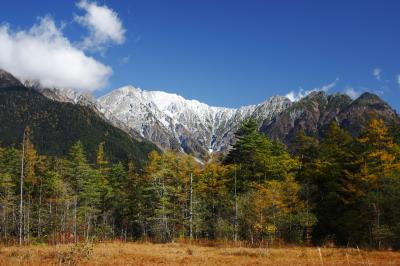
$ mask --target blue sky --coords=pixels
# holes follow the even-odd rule
[[[93,79],[99,89],[93,91],[98,96],[118,87],[129,84],[146,89],[154,89],[177,93],[187,98],[196,99],[212,105],[233,107],[258,103],[273,95],[285,95],[292,91],[294,96],[303,90],[303,94],[312,89],[330,88],[329,92],[346,91],[354,95],[364,91],[371,91],[380,95],[399,111],[400,109],[400,1],[308,1],[216,0],[189,1],[185,0],[97,1],[98,6],[104,6],[114,11],[123,27],[123,39],[111,38],[100,44],[98,40],[84,47],[83,42],[90,32],[90,27],[76,20],[76,16],[85,16],[85,10],[77,6],[78,1],[14,1],[3,1],[0,11],[0,22],[8,27],[8,35],[16,35],[20,31],[27,31],[42,18],[47,16],[73,47],[78,47],[85,55],[97,60],[91,64],[105,74],[105,82]],[[83,87],[92,85],[77,82]],[[103,65],[95,65],[96,61]]]

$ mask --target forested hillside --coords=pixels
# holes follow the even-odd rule
[[[62,156],[67,154],[70,147],[79,140],[81,141],[86,150],[89,161],[94,162],[97,146],[101,142],[105,143],[107,159],[114,162],[119,161],[127,162],[129,160],[133,160],[140,165],[146,161],[147,155],[150,151],[157,148],[152,143],[145,141],[139,141],[135,140],[125,132],[111,125],[90,108],[83,106],[53,101],[45,97],[36,91],[25,87],[15,81],[15,83],[8,83],[0,88],[0,142],[2,146],[20,148],[24,130],[28,126],[31,131],[31,140],[40,155],[47,155]],[[5,80],[3,78],[0,83]]]
[[[257,122],[251,119],[245,122],[236,134],[237,142],[226,158],[214,157],[204,165],[200,165],[190,156],[169,152],[151,152],[144,168],[132,163],[113,163],[104,158],[108,148],[100,141],[97,146],[95,163],[89,163],[84,147],[79,140],[71,146],[67,157],[39,156],[27,129],[23,152],[18,148],[1,148],[0,153],[0,211],[1,238],[3,242],[17,242],[20,235],[22,243],[46,242],[53,243],[114,239],[129,240],[147,239],[158,242],[168,242],[177,239],[198,239],[244,241],[254,246],[289,243],[302,244],[322,244],[358,246],[373,248],[400,248],[399,236],[400,232],[400,145],[398,126],[387,124],[372,114],[367,125],[360,136],[356,138],[335,123],[331,123],[320,139],[306,135],[302,130],[297,134],[292,155],[283,143],[271,140],[257,131]],[[21,177],[23,181],[22,190],[22,210],[20,206]],[[21,157],[23,161],[24,172],[21,176]]]

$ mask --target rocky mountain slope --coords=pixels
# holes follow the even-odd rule
[[[274,96],[257,105],[245,106],[237,109],[220,107],[213,107],[195,100],[188,100],[178,95],[159,91],[146,91],[129,85],[115,90],[97,99],[88,94],[69,89],[42,88],[37,82],[27,81],[25,85],[39,92],[46,97],[56,101],[89,107],[104,119],[128,133],[139,141],[146,140],[153,142],[160,148],[181,151],[191,154],[199,158],[205,158],[211,152],[226,152],[235,141],[234,134],[245,119],[252,117],[256,119],[260,126],[260,130],[273,139],[278,139],[290,144],[300,129],[311,135],[321,136],[324,130],[331,122],[335,121],[355,135],[359,134],[365,126],[372,113],[384,119],[388,123],[400,120],[395,110],[377,96],[369,93],[365,93],[355,100],[344,94],[335,94],[329,95],[324,92],[314,92],[296,102],[291,102],[288,98],[281,96]],[[11,84],[21,84],[16,78],[2,79]],[[4,70],[0,75],[4,75]]]
[[[22,86],[22,83],[17,79],[9,73],[1,69],[0,70],[0,88],[5,88],[13,86]]]
[[[304,130],[308,135],[321,136],[329,124],[333,121],[337,122],[340,126],[348,130],[353,136],[357,136],[365,127],[372,115],[385,120],[387,124],[397,123],[400,121],[396,111],[376,95],[369,93],[364,93],[357,100],[352,100],[349,96],[341,94],[336,94],[328,95],[323,92],[313,92],[299,101],[294,103],[288,108],[274,118],[270,122],[264,121],[260,129],[263,132],[274,139],[280,139],[289,144],[294,138],[299,130]]]
[[[226,152],[234,141],[234,134],[242,122],[250,116],[256,118],[260,125],[265,121],[269,121],[286,109],[293,103],[285,97],[279,96],[272,97],[260,104],[241,107],[237,109],[220,107],[213,107],[195,100],[188,100],[178,95],[159,91],[148,91],[130,86],[123,87],[115,90],[97,100],[89,95],[68,89],[43,88],[38,83],[27,81],[26,85],[38,91],[52,100],[77,104],[91,107],[114,125],[119,127],[137,138],[149,140],[156,144],[161,148],[182,151],[203,158],[211,152],[217,151]]]
[[[288,144],[293,140],[300,129],[311,135],[321,136],[328,125],[334,120],[352,133],[356,137],[365,127],[372,114],[384,119],[387,123],[400,122],[397,112],[375,94],[365,93],[355,100],[344,94],[328,94],[324,92],[314,92],[296,102],[291,102],[288,98],[280,96],[274,96],[257,105],[245,106],[237,109],[217,107],[212,107],[194,100],[187,100],[180,96],[158,91],[147,91],[128,86],[116,90],[98,99],[99,106],[101,112],[110,114],[128,127],[134,129],[138,134],[164,148],[179,149],[203,158],[210,151],[226,152],[235,141],[234,134],[245,119],[252,117],[256,119],[260,126],[260,130],[273,139],[279,139]]]
[[[138,141],[134,139],[128,134],[120,129],[111,125],[89,107],[66,102],[54,101],[49,99],[34,89],[26,87],[11,75],[3,71],[0,77],[0,142],[2,146],[11,146],[20,147],[22,139],[23,130],[26,126],[30,126],[32,140],[39,154],[50,155],[67,155],[70,148],[73,144],[80,140],[84,146],[89,159],[93,162],[97,151],[97,147],[100,142],[105,142],[105,149],[107,158],[111,161],[122,161],[133,160],[139,165],[146,161],[148,153],[152,150],[157,149],[155,145],[147,141]]]
[[[253,116],[261,122],[268,121],[291,105],[291,101],[284,97],[272,97],[261,104],[242,107],[238,109],[209,106],[196,100],[187,100],[178,95],[159,91],[146,91],[131,86],[127,86],[113,91],[99,99],[100,111],[105,114],[109,113],[131,128],[135,129],[140,135],[164,148],[176,149],[202,157],[210,151],[226,151],[234,140],[234,134],[242,121],[248,117]]]

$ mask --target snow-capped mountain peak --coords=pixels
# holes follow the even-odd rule
[[[211,151],[223,151],[229,148],[233,141],[234,133],[244,119],[253,115],[257,120],[270,119],[289,106],[291,102],[285,97],[278,96],[270,98],[258,105],[243,106],[237,109],[231,108],[210,106],[195,100],[188,100],[179,95],[160,91],[148,91],[130,86],[126,86],[115,90],[98,99],[100,110],[104,113],[109,113],[131,128],[137,131],[143,137],[152,141],[165,148],[181,149],[186,152],[202,156]]]
[[[71,89],[45,88],[35,81],[24,81],[25,86],[33,88],[40,92],[47,97],[57,101],[74,103],[91,107],[108,121],[135,136],[149,140],[153,142],[162,148],[178,150],[200,157],[206,157],[211,151],[226,151],[234,143],[234,134],[242,122],[249,117],[254,117],[260,125],[271,120],[292,104],[288,98],[281,96],[273,96],[256,105],[243,106],[239,108],[231,108],[210,106],[197,100],[189,100],[179,95],[162,91],[155,91],[145,90],[131,86],[125,86],[115,90],[97,99],[89,94]]]

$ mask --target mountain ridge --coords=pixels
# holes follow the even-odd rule
[[[216,107],[207,105],[196,100],[186,100],[181,96],[160,91],[149,91],[138,89],[132,86],[127,86],[114,90],[98,99],[103,111],[107,110],[130,127],[135,128],[144,138],[149,139],[165,148],[174,148],[178,143],[182,150],[188,153],[196,153],[201,156],[205,156],[210,150],[215,151],[225,151],[229,148],[233,141],[234,134],[242,121],[250,116],[258,117],[262,115],[262,120],[273,116],[285,108],[290,104],[290,100],[285,97],[279,96],[273,96],[262,103],[257,105],[244,106],[239,108]],[[169,139],[173,139],[173,142],[166,142],[158,137],[165,134],[161,132],[167,132]]]
[[[387,122],[400,120],[396,111],[392,108],[377,95],[370,93],[364,93],[358,98],[354,100],[345,94],[340,93],[328,94],[322,91],[314,91],[297,101],[292,101],[284,96],[273,96],[258,104],[233,108],[210,106],[197,100],[188,100],[179,95],[162,91],[150,91],[130,86],[124,86],[114,90],[96,99],[89,94],[70,89],[44,88],[38,82],[24,81],[25,85],[34,89],[52,100],[86,106],[90,107],[103,118],[115,126],[120,128],[138,140],[149,140],[162,149],[170,149],[187,153],[199,158],[206,158],[210,152],[217,152],[226,153],[235,142],[235,134],[242,122],[251,117],[255,119],[259,125],[260,130],[271,138],[280,140],[288,144],[293,141],[298,131],[302,129],[308,134],[319,136],[330,122],[335,121],[348,130],[355,136],[363,130],[371,112],[375,112]],[[9,77],[12,82],[17,82]]]
[[[81,141],[91,162],[96,160],[97,146],[104,141],[106,158],[111,162],[134,160],[137,166],[142,166],[147,160],[147,156],[150,151],[159,149],[154,144],[146,140],[138,141],[119,128],[114,126],[96,113],[91,107],[72,103],[55,101],[48,98],[38,91],[24,86],[21,82],[10,82],[10,75],[4,79],[0,78],[0,121],[0,141],[2,146],[8,147],[12,146],[17,147],[21,146],[22,137],[25,127],[29,126],[31,130],[31,139],[40,155],[63,156],[67,155],[70,148],[76,141]]]
[[[396,111],[378,96],[369,92],[365,92],[353,101],[349,96],[337,93],[328,95],[324,92],[313,92],[294,104],[289,108],[280,114],[270,123],[264,123],[259,130],[273,139],[278,139],[286,143],[290,143],[294,140],[297,133],[302,129],[306,134],[321,137],[324,131],[330,123],[335,122],[348,131],[356,138],[365,128],[368,123],[369,119],[373,116],[383,119],[387,124],[399,123],[400,119]]]
[[[335,121],[350,132],[354,136],[358,136],[365,127],[373,112],[387,123],[399,122],[400,120],[395,110],[378,96],[367,92],[354,100],[347,95],[340,93],[328,94],[323,91],[312,92],[298,101],[291,101],[285,96],[273,96],[259,104],[235,108],[212,107],[195,100],[187,100],[179,95],[156,91],[147,91],[128,86],[113,91],[106,95],[99,98],[100,106],[125,123],[129,127],[134,127],[144,138],[152,141],[164,148],[174,148],[179,147],[181,150],[204,158],[209,151],[226,153],[235,141],[235,133],[243,121],[251,117],[255,118],[259,125],[261,131],[273,139],[281,140],[287,144],[291,143],[300,129],[304,129],[307,134],[321,136],[325,128],[331,123]],[[157,100],[161,95],[178,98],[178,102],[164,99],[160,105]],[[169,140],[174,140],[172,144],[167,141],[160,144],[159,137],[169,136]],[[184,105],[193,103],[195,107]],[[143,94],[148,96],[144,101]]]

